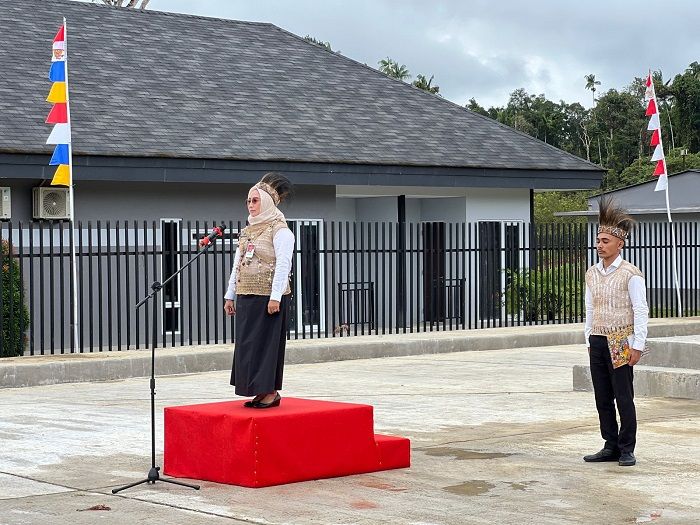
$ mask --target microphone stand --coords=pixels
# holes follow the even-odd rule
[[[197,254],[162,283],[158,281],[154,281],[151,286],[151,293],[140,301],[136,306],[136,310],[152,299],[152,309],[153,323],[151,347],[150,403],[151,419],[151,467],[146,478],[112,490],[111,492],[115,494],[123,490],[134,487],[141,484],[147,483],[154,484],[158,481],[179,485],[194,489],[199,490],[201,486],[161,477],[160,474],[160,467],[156,465],[155,435],[155,349],[157,344],[158,326],[158,301],[154,300],[157,294],[162,290],[164,286],[207,251],[211,244],[211,240],[218,236],[222,236],[224,229],[222,225],[216,235],[213,234],[208,237],[209,241],[204,244]]]

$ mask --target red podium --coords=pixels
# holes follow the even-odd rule
[[[260,487],[406,467],[410,467],[410,441],[405,438],[373,434],[373,406],[366,405],[288,398],[283,398],[280,407],[259,410],[243,407],[243,401],[223,402],[165,408],[165,430],[164,473],[170,476],[212,481],[249,487]]]

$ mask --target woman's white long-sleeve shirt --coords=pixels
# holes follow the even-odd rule
[[[275,268],[270,297],[271,300],[280,301],[283,294],[287,287],[288,277],[291,270],[292,259],[295,239],[294,234],[287,228],[282,228],[274,235],[273,242],[276,260]],[[240,244],[234,257],[233,268],[229,279],[228,288],[225,294],[225,299],[230,300],[235,300],[236,294],[237,273],[241,254]]]

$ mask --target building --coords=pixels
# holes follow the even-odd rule
[[[426,230],[433,258],[420,263],[446,278],[444,251],[458,240],[449,238],[447,223],[476,223],[479,249],[496,254],[510,239],[524,237],[523,225],[531,221],[533,191],[545,189],[583,189],[599,187],[603,169],[444,99],[425,92],[269,24],[127,9],[63,0],[26,0],[0,3],[0,27],[4,36],[5,58],[0,89],[0,180],[7,199],[5,219],[12,220],[13,244],[19,243],[19,221],[24,221],[24,239],[30,238],[26,221],[66,217],[65,195],[62,189],[46,190],[54,169],[47,165],[52,147],[44,145],[51,128],[43,122],[51,106],[44,101],[50,86],[47,75],[52,37],[65,15],[68,25],[68,55],[74,163],[75,207],[79,241],[107,244],[106,221],[157,221],[152,233],[127,228],[123,242],[162,248],[164,252],[187,250],[206,230],[184,229],[188,221],[244,221],[246,189],[267,171],[280,171],[297,185],[297,196],[284,210],[298,236],[300,253],[316,253],[330,221],[420,223]],[[299,256],[299,279],[317,279],[298,283],[299,310],[320,309],[324,261],[314,255]],[[500,293],[504,257],[488,259],[489,298]],[[393,238],[394,248],[403,253],[409,240],[404,233]],[[86,223],[100,220],[102,232],[87,231]],[[315,290],[311,307],[302,296],[302,289]],[[399,276],[407,271],[401,258],[394,262]],[[45,246],[51,234],[33,232]],[[432,285],[419,287],[430,292]]]

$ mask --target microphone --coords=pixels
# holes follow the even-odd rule
[[[223,224],[219,226],[215,226],[210,234],[199,241],[199,246],[204,247],[210,245],[212,240],[216,239],[218,237],[223,237],[224,229],[225,231],[225,227]]]

